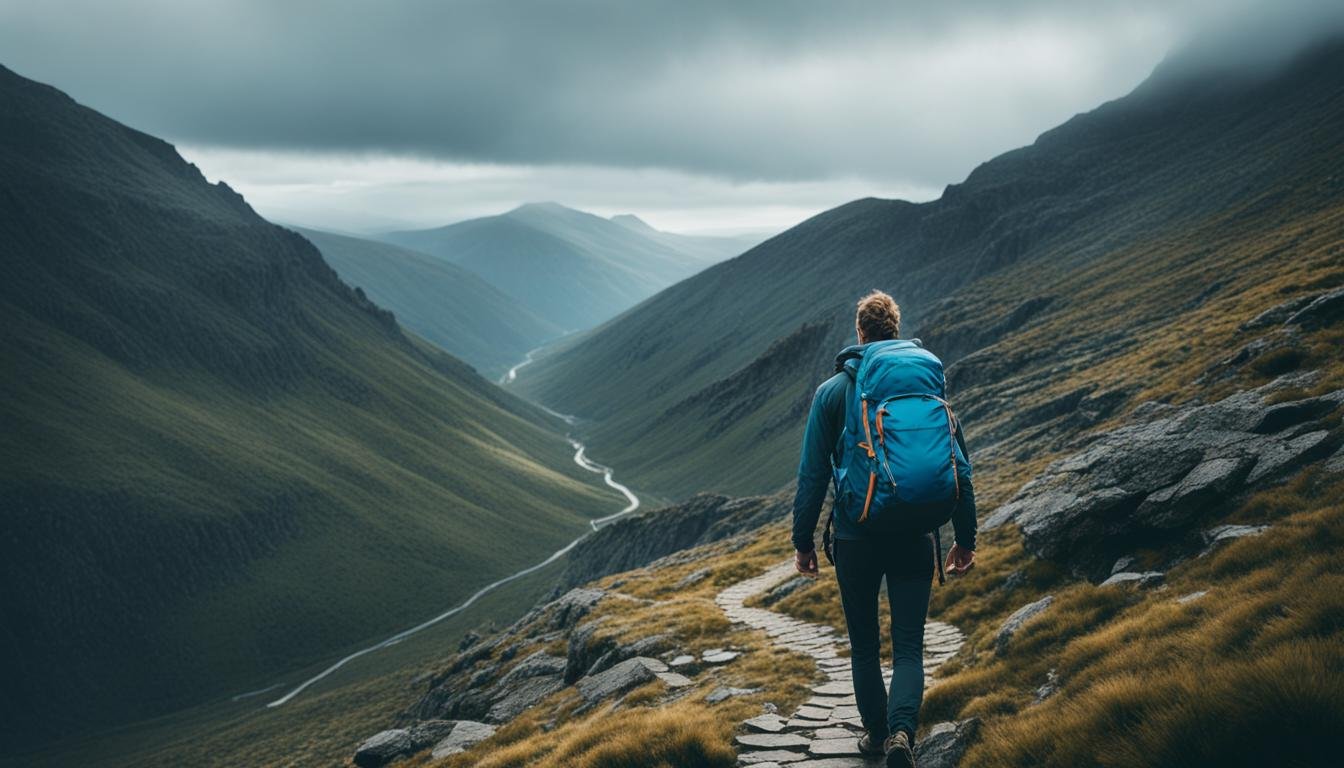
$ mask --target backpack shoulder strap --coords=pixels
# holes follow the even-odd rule
[[[823,551],[830,563],[834,565],[831,533],[838,491],[838,487],[834,487],[834,472],[833,475],[833,499],[822,534]],[[845,373],[849,380],[846,390],[845,402],[846,414],[846,423],[848,419],[848,411],[852,398],[852,390],[856,383],[856,376],[854,371],[844,363],[848,360],[861,358],[861,353],[856,353],[837,358],[836,365],[839,372]],[[833,448],[832,463],[834,464],[835,453]]]

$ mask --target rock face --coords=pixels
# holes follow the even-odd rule
[[[1275,481],[1329,454],[1335,449],[1327,423],[1321,422],[1344,402],[1344,389],[1323,396],[1270,404],[1266,397],[1310,382],[1306,377],[1284,378],[1258,389],[1241,392],[1213,404],[1189,407],[1148,409],[1140,415],[1148,419],[1098,435],[1083,451],[1053,464],[983,523],[987,529],[1011,520],[1020,526],[1027,547],[1034,555],[1059,561],[1098,579],[1106,576],[1118,556],[1153,541],[1169,541],[1173,535],[1189,532],[1230,497]]]
[[[559,578],[558,591],[586,583],[604,576],[648,565],[659,559],[695,546],[725,539],[750,530],[784,515],[787,502],[779,497],[765,496],[738,498],[709,494],[699,494],[683,502],[651,512],[620,519],[602,528],[579,543],[565,560],[565,567]]]
[[[1000,654],[1004,652],[1013,638],[1029,620],[1044,612],[1052,603],[1054,599],[1053,595],[1048,595],[1038,600],[1020,608],[1007,618],[996,634],[995,639],[995,652]]]

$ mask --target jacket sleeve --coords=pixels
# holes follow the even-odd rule
[[[815,530],[831,478],[831,456],[843,427],[843,380],[847,375],[840,373],[820,385],[814,394],[803,439],[797,479],[797,488],[793,505],[792,543],[797,551],[805,552],[813,550]]]
[[[977,517],[975,497],[969,453],[966,446],[959,419],[956,424],[955,438],[962,454],[966,459],[966,470],[957,472],[960,489],[960,500],[952,518],[956,544],[965,549],[972,550],[976,549],[977,527]]]

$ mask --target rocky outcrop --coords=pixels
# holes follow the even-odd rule
[[[485,716],[485,721],[493,723],[507,723],[537,702],[564,687],[563,674],[566,664],[566,659],[549,655],[544,651],[537,651],[519,662],[495,684],[489,695],[492,703]]]
[[[1307,330],[1313,330],[1334,325],[1344,320],[1344,288],[1338,288],[1329,292],[1319,295],[1303,307],[1295,311],[1284,321],[1284,325],[1301,327]]]
[[[962,721],[938,723],[931,727],[925,737],[916,744],[916,764],[922,768],[957,768],[968,746],[977,738],[980,722],[978,718],[970,718]]]
[[[378,733],[368,739],[359,746],[353,759],[354,764],[362,768],[379,768],[393,761],[433,747],[432,756],[437,759],[459,752],[493,734],[495,728],[487,724],[469,721],[430,720],[415,724],[410,728],[389,729]]]
[[[436,743],[431,754],[432,758],[439,759],[464,751],[477,743],[486,739],[493,735],[496,729],[493,725],[470,721],[457,721],[449,733]]]
[[[361,768],[379,768],[398,758],[412,753],[412,742],[408,729],[391,729],[377,733],[360,744],[354,756],[354,763]]]
[[[576,686],[585,703],[589,707],[640,685],[657,679],[657,673],[669,671],[667,665],[656,659],[644,657],[634,657],[618,664],[600,673],[580,679]]]
[[[787,500],[777,496],[764,496],[737,498],[711,494],[698,494],[685,502],[622,518],[601,528],[575,545],[558,580],[555,594],[608,575],[646,566],[661,558],[701,545],[722,540],[747,531],[756,530],[761,524],[788,516]]]
[[[671,659],[686,656],[670,634],[655,634],[629,641],[601,633],[606,617],[588,618],[594,607],[604,600],[635,600],[628,596],[589,587],[573,589],[533,609],[507,629],[487,638],[474,637],[437,673],[428,678],[428,692],[402,715],[402,726],[376,734],[360,746],[355,760],[361,767],[385,765],[388,761],[433,747],[435,759],[462,751],[492,734],[496,726],[508,723],[549,696],[573,684],[583,701],[582,710],[619,697],[633,687],[658,680],[671,696],[695,683],[687,674],[695,674],[701,666],[696,658],[674,670],[656,655]],[[561,657],[550,652],[560,641],[566,641],[566,654]]]
[[[607,593],[599,589],[584,588],[570,590],[558,598],[533,609],[507,629],[488,640],[476,642],[457,654],[444,671],[431,678],[428,693],[406,713],[406,720],[417,721],[436,718],[478,720],[501,723],[574,680],[565,678],[570,660],[539,652],[529,655],[504,672],[504,664],[512,660],[523,643],[557,639],[572,630]]]
[[[1019,525],[1027,547],[1035,556],[1056,560],[1098,579],[1108,575],[1116,557],[1148,544],[1171,542],[1226,506],[1230,498],[1281,479],[1334,451],[1338,442],[1325,419],[1344,403],[1344,389],[1323,396],[1269,403],[1270,395],[1281,397],[1312,380],[1307,376],[1280,379],[1259,389],[1244,391],[1208,405],[1136,409],[1136,421],[1095,437],[1081,452],[1056,462],[983,522],[987,529],[1011,520]]]

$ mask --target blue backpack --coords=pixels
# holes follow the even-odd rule
[[[945,397],[945,380],[942,362],[913,340],[887,340],[866,344],[854,378],[852,401],[848,403],[839,464],[833,468],[836,500],[832,513],[842,515],[859,527],[877,532],[936,533],[939,527],[949,521],[960,497],[959,474],[969,472],[969,465],[955,438],[956,419]]]

